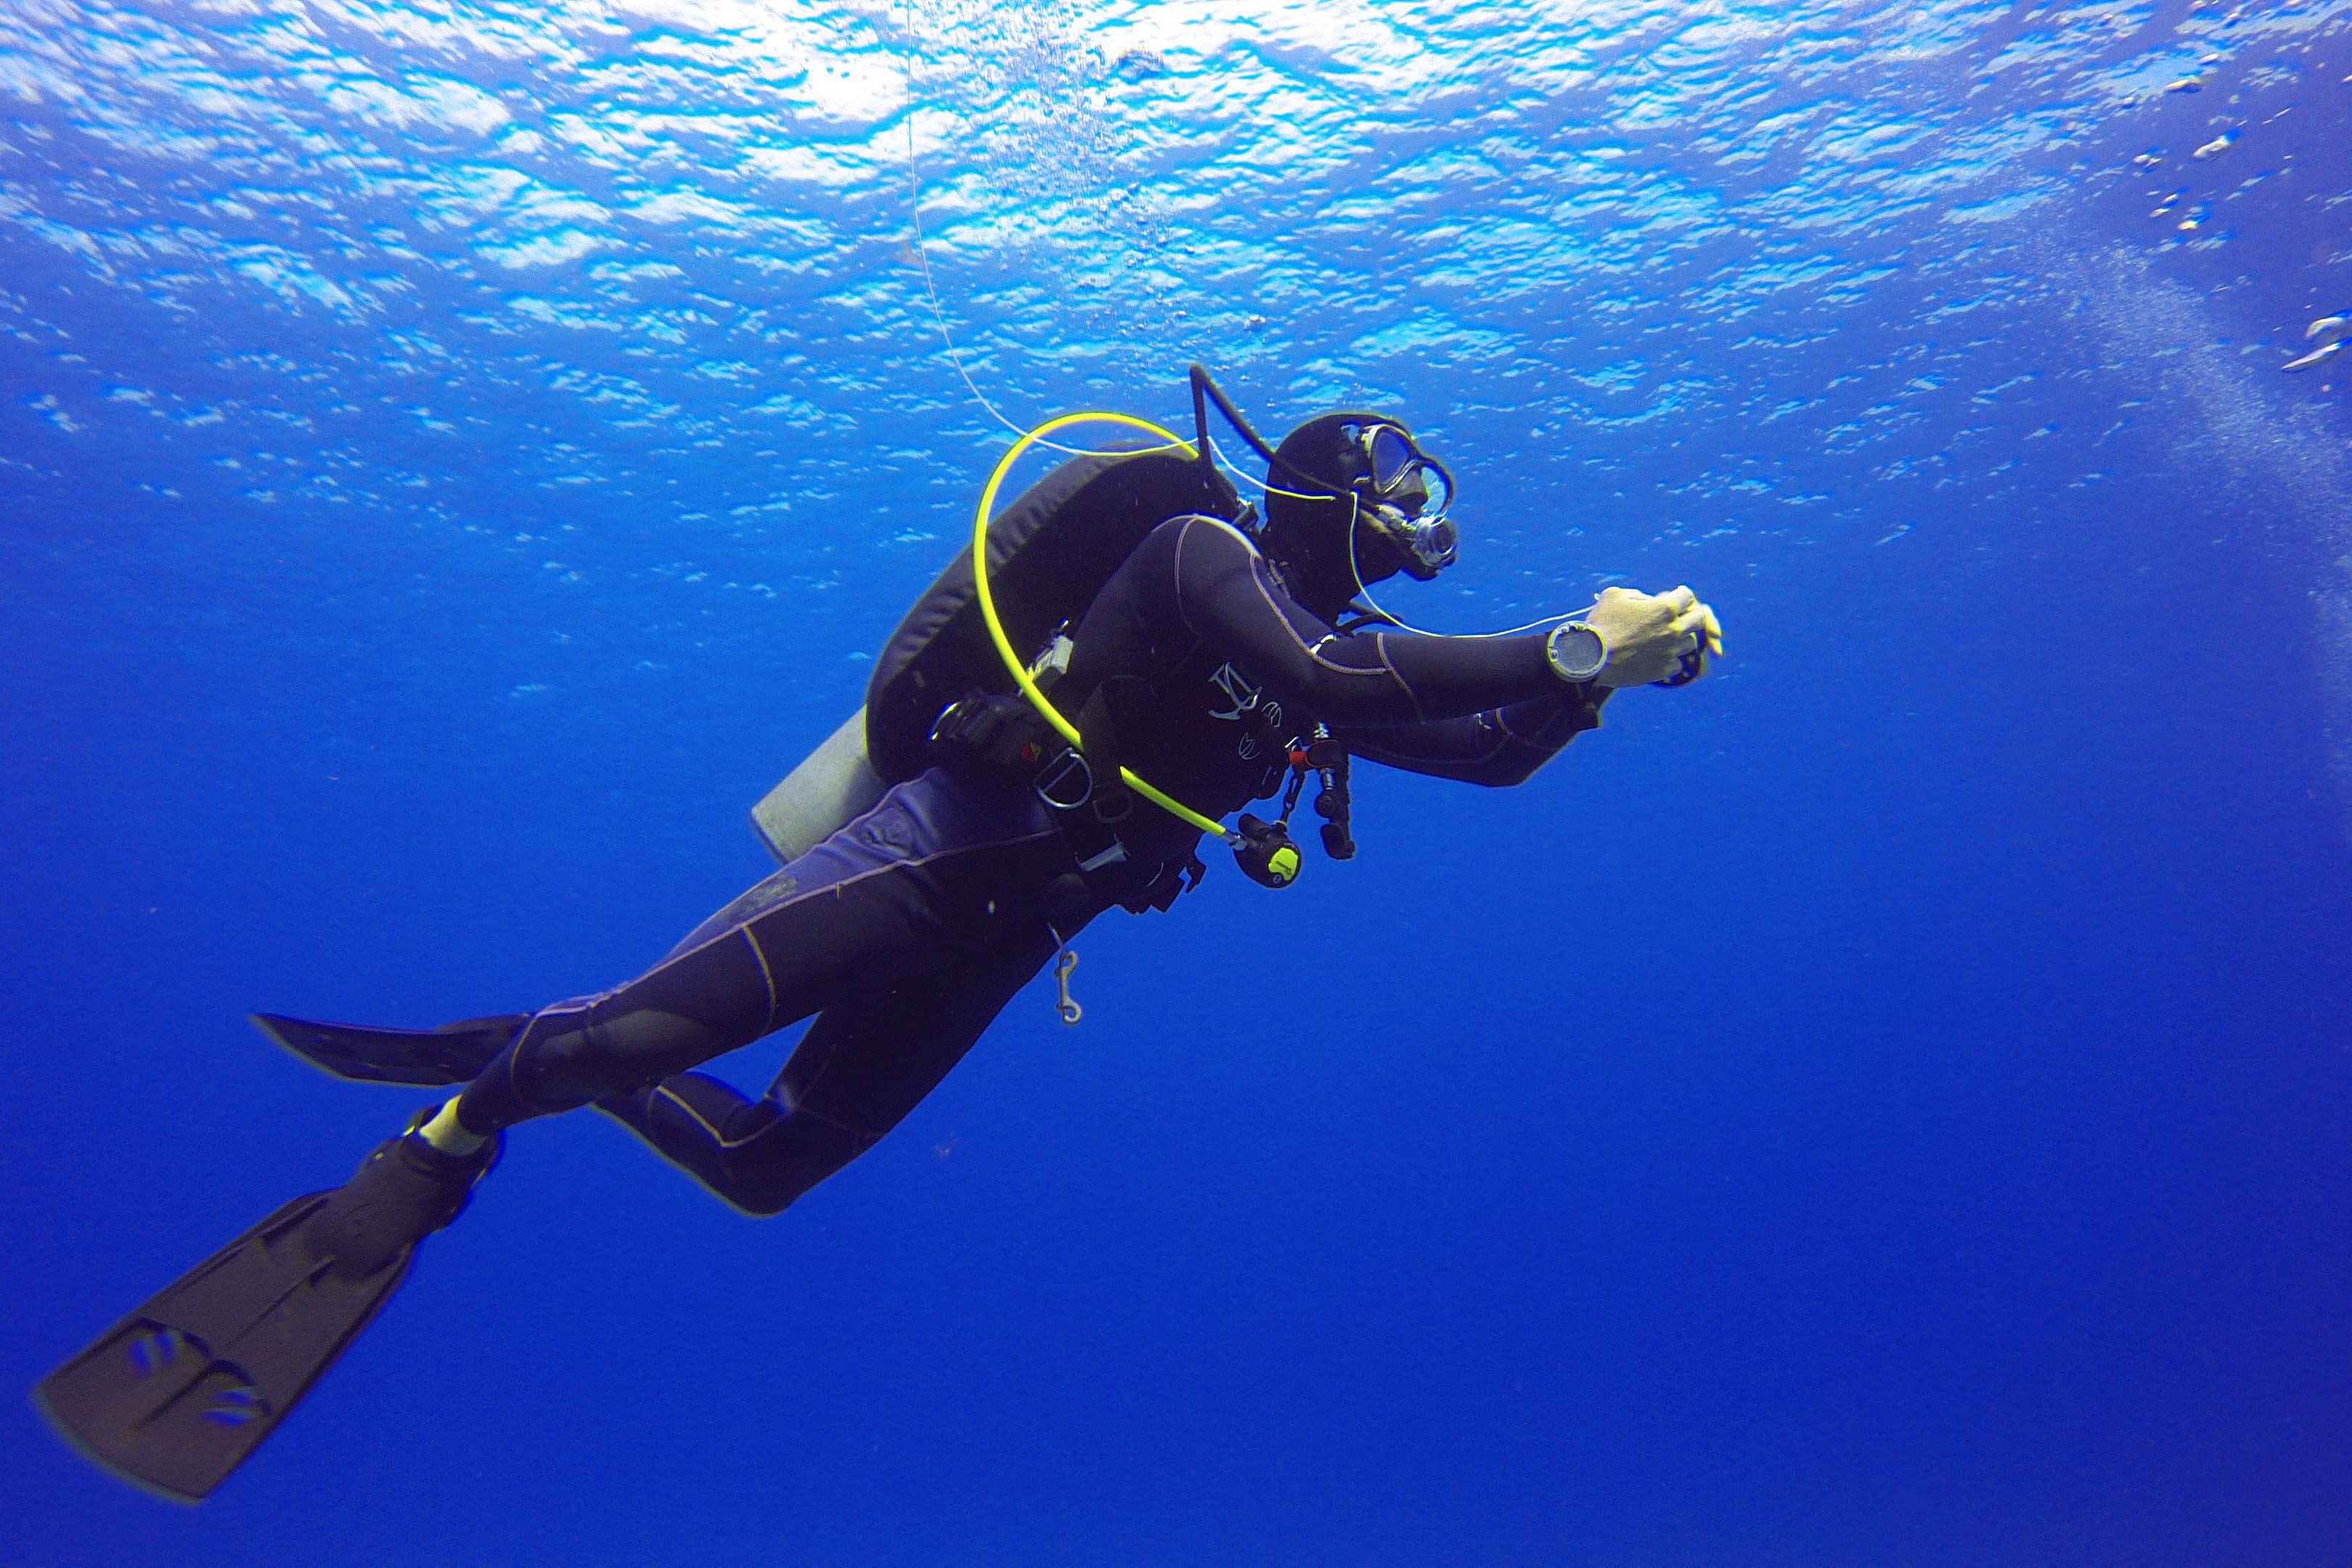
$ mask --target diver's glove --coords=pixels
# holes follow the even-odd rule
[[[1612,689],[1645,684],[1678,686],[1698,678],[1708,658],[1719,658],[1723,650],[1721,626],[1711,607],[1697,600],[1694,591],[1685,584],[1657,596],[1614,585],[1604,590],[1583,621],[1602,637],[1608,657],[1594,681]]]

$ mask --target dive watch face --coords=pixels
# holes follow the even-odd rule
[[[1597,677],[1606,661],[1606,644],[1599,633],[1582,623],[1570,622],[1556,627],[1548,639],[1547,653],[1556,672],[1570,682],[1585,683]]]

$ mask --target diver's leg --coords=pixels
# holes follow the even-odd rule
[[[750,918],[676,953],[636,980],[604,995],[558,1004],[540,1012],[425,1134],[454,1147],[521,1120],[571,1109],[660,1081],[851,995],[871,993],[889,976],[924,975],[1004,944],[1043,938],[1046,891],[1069,871],[1068,853],[1035,797],[1024,789],[967,784],[933,772],[894,789],[870,812],[788,867],[793,889],[764,900]]]
[[[799,893],[807,882],[806,868],[797,859],[774,871],[704,920],[674,945],[665,958],[673,958],[700,945]]]
[[[765,1097],[755,1101],[701,1074],[688,1073],[598,1104],[731,1205],[752,1214],[773,1215],[877,1142],[947,1075],[1007,1003],[1042,968],[1056,949],[1055,933],[1043,931],[982,958],[834,1005],[820,1014]],[[1066,940],[1083,921],[1083,913],[1058,934]]]

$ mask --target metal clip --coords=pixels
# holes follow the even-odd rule
[[[1074,949],[1066,948],[1062,950],[1055,970],[1059,994],[1057,1007],[1061,1021],[1066,1026],[1076,1026],[1083,1016],[1083,1009],[1071,994],[1069,981],[1079,959]]]

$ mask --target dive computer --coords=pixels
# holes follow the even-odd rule
[[[1582,621],[1568,621],[1555,627],[1547,638],[1545,647],[1549,665],[1560,679],[1572,684],[1585,684],[1594,680],[1607,664],[1609,650],[1605,637],[1596,629]]]

